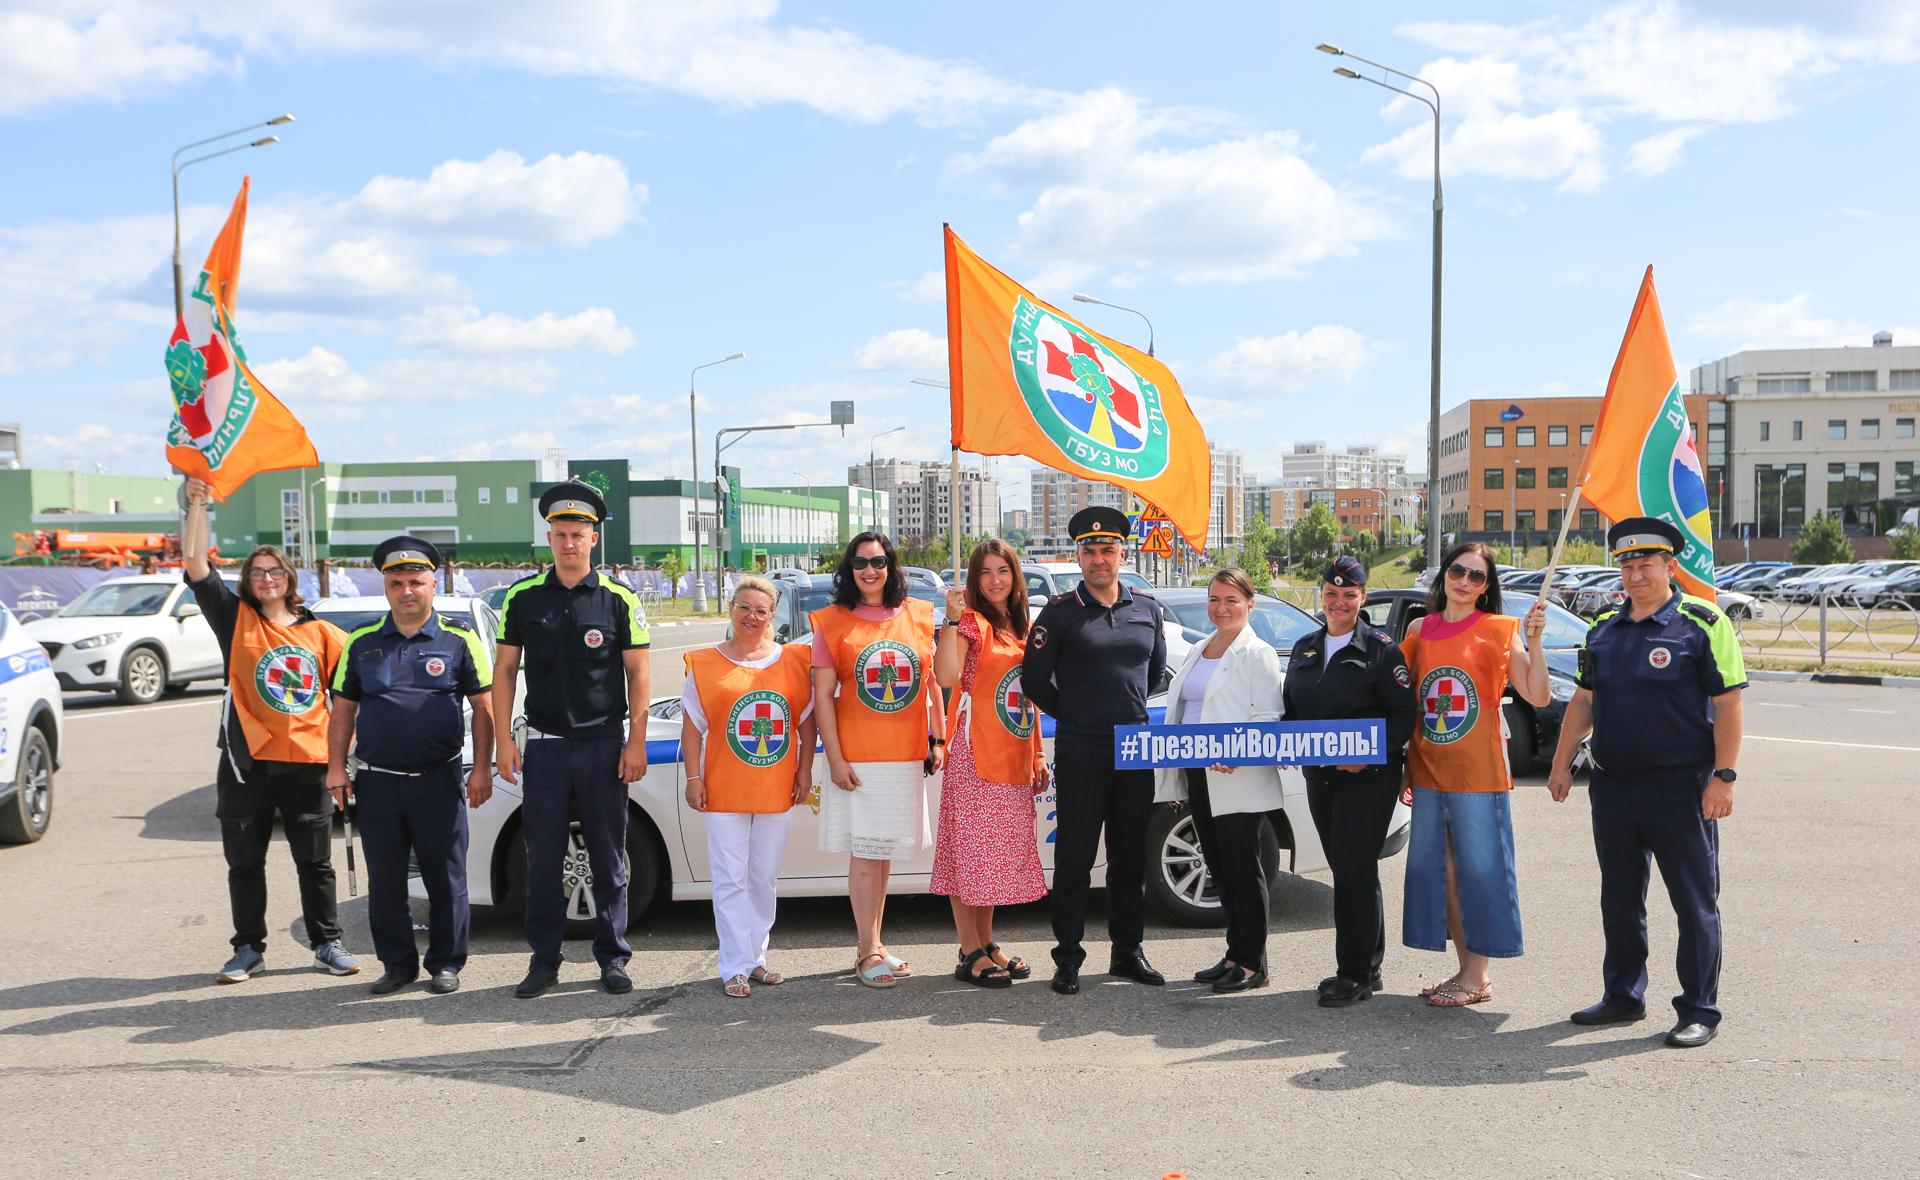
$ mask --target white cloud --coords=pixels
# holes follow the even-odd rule
[[[1221,131],[1226,119],[1210,112],[1154,110],[1122,91],[1104,90],[1075,97],[952,163],[955,175],[983,174],[1002,186],[1044,185],[1031,209],[1021,214],[1013,252],[1053,273],[1082,279],[1100,269],[1166,275],[1180,282],[1244,282],[1296,275],[1322,259],[1351,254],[1359,243],[1383,237],[1391,228],[1385,214],[1332,186],[1306,162],[1298,137],[1290,132],[1229,131],[1225,137],[1193,145],[1192,138]]]
[[[1474,203],[1475,207],[1489,210],[1511,219],[1523,216],[1528,210],[1527,202],[1518,198],[1502,198],[1482,196],[1475,199]]]
[[[1868,345],[1875,330],[1890,327],[1857,320],[1839,321],[1814,315],[1811,308],[1812,292],[1801,292],[1777,303],[1750,297],[1730,298],[1713,309],[1688,315],[1687,326],[1694,335],[1731,346],[1731,350]],[[1893,326],[1896,340],[1920,338],[1920,328]]]
[[[1569,191],[1589,192],[1605,181],[1604,144],[1597,126],[1575,109],[1564,108],[1532,116],[1509,111],[1462,119],[1443,132],[1443,177],[1465,174],[1486,175],[1509,180],[1560,180]],[[1432,130],[1425,122],[1412,126],[1391,141],[1366,149],[1362,160],[1393,163],[1398,174],[1411,180],[1432,178]]]
[[[1869,219],[1879,215],[1876,210],[1848,206],[1844,206],[1831,211],[1835,214],[1851,219]]]
[[[70,22],[41,13],[15,12],[0,15],[0,116],[21,114],[43,107],[90,100],[115,102],[236,69],[205,48],[177,37],[187,31],[184,22],[155,13],[104,11],[92,18]]]
[[[1292,331],[1276,336],[1237,339],[1234,345],[1211,361],[1212,370],[1231,382],[1252,388],[1275,388],[1293,393],[1314,384],[1349,383],[1380,345],[1368,341],[1361,333],[1341,325],[1318,325],[1303,331]]]
[[[934,372],[944,370],[948,359],[948,345],[945,339],[922,329],[908,328],[894,330],[871,338],[855,352],[849,367],[858,371],[907,371]]]
[[[638,218],[648,195],[646,186],[631,183],[624,163],[614,157],[582,151],[563,157],[553,153],[529,165],[518,153],[498,149],[479,161],[449,160],[437,165],[425,179],[377,176],[340,210],[340,220],[352,223],[364,218],[387,229],[437,238],[455,249],[485,254],[503,253],[532,241],[578,247],[612,234]]]
[[[323,421],[358,421],[366,418],[370,408],[398,404],[447,405],[490,394],[538,395],[551,392],[558,384],[558,369],[546,362],[404,357],[380,361],[364,372],[355,369],[345,358],[318,345],[299,357],[263,362],[251,367],[260,380],[299,417]]]
[[[1686,143],[1703,133],[1707,128],[1697,125],[1683,125],[1642,139],[1631,145],[1628,151],[1626,166],[1627,172],[1644,177],[1655,176],[1671,170],[1683,161]]]
[[[937,304],[945,301],[945,276],[943,270],[927,270],[914,280],[890,284],[901,300],[912,303],[927,304]]]
[[[28,443],[37,465],[49,467],[63,466],[68,460],[78,461],[84,470],[91,470],[96,463],[112,466],[111,461],[133,459],[160,462],[164,450],[163,424],[156,421],[154,429],[147,431],[123,431],[101,423],[83,423],[69,434],[47,433],[30,433]],[[156,405],[166,404],[157,400]]]
[[[483,315],[476,306],[445,306],[428,307],[405,323],[397,338],[401,344],[452,353],[487,354],[559,352],[597,352],[616,356],[633,348],[638,341],[609,308],[592,307],[567,317],[544,311],[529,319],[498,313]]]

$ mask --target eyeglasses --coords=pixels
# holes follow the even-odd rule
[[[849,562],[851,570],[858,571],[870,568],[877,570],[884,570],[889,566],[890,562],[888,557],[884,555],[868,557],[856,556],[851,558]]]
[[[288,578],[288,572],[283,568],[257,568],[249,571],[249,578],[254,581],[267,582],[285,582]]]
[[[733,612],[749,619],[763,620],[771,617],[771,611],[767,609],[750,607],[744,604],[734,604],[732,608]]]
[[[1448,566],[1446,572],[1449,577],[1464,580],[1474,586],[1484,585],[1487,581],[1487,573],[1481,569],[1467,567],[1457,561]]]

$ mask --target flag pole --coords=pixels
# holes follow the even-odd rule
[[[1560,530],[1541,583],[1540,601],[1549,601],[1554,576],[1560,563],[1563,549],[1571,523],[1577,513],[1584,485],[1584,479],[1574,487],[1564,512]]]
[[[960,586],[961,552],[959,447],[953,447],[951,451],[950,484],[950,516],[952,585]]]

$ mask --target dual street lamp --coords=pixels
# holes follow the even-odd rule
[[[174,228],[172,262],[175,312],[177,320],[184,318],[183,265],[181,247],[179,180],[181,171],[192,165],[246,149],[266,146],[280,141],[278,135],[269,135],[246,143],[236,144],[182,161],[182,154],[195,148],[218,142],[246,132],[266,127],[283,125],[294,121],[293,114],[282,114],[271,119],[181,146],[172,154],[173,224]]]
[[[693,569],[692,609],[694,613],[703,613],[706,609],[706,598],[702,577],[701,554],[701,529],[700,482],[698,474],[698,460],[699,454],[696,404],[694,386],[695,375],[702,369],[743,359],[745,352],[735,352],[718,360],[694,366],[690,372],[689,393],[689,405],[692,436],[692,471],[694,532],[693,543],[694,564]],[[716,544],[716,576],[720,562]],[[716,511],[716,542],[720,522]]]

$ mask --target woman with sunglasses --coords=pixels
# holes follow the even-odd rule
[[[317,968],[338,976],[358,973],[358,961],[344,949],[337,911],[335,876],[330,861],[333,811],[346,803],[325,788],[330,712],[327,691],[344,646],[345,634],[304,607],[287,554],[271,544],[256,547],[241,564],[237,594],[210,564],[209,485],[190,476],[186,482],[187,507],[183,539],[186,582],[218,641],[225,662],[227,688],[219,737],[216,807],[227,865],[234,952],[217,977],[220,983],[242,983],[263,968],[267,931],[266,857],[277,813],[297,870],[305,928]]]
[[[726,996],[750,998],[753,985],[778,986],[785,978],[766,966],[780,860],[786,843],[790,809],[810,793],[814,751],[810,654],[802,644],[781,646],[772,636],[772,615],[778,592],[769,581],[750,576],[739,579],[730,594],[731,637],[714,647],[687,654],[682,699],[682,754],[687,771],[685,793],[689,807],[704,814],[718,944],[718,969]]]
[[[1419,720],[1409,747],[1407,775],[1414,810],[1405,879],[1403,944],[1442,952],[1451,938],[1460,968],[1451,978],[1422,991],[1432,1006],[1455,1007],[1481,1003],[1491,998],[1490,958],[1519,956],[1523,949],[1510,804],[1512,784],[1500,701],[1507,685],[1536,708],[1549,704],[1548,668],[1541,645],[1546,605],[1538,601],[1522,621],[1500,614],[1500,590],[1493,556],[1484,544],[1456,544],[1443,559],[1423,617],[1415,619],[1401,645],[1414,679]]]
[[[992,537],[977,544],[971,554],[964,588],[950,588],[934,664],[939,685],[952,696],[947,720],[949,758],[942,779],[938,836],[929,892],[950,898],[959,942],[960,961],[955,979],[981,987],[1000,988],[1029,977],[1032,969],[993,940],[994,907],[1035,901],[1047,893],[1035,837],[1034,799],[1048,783],[1037,709],[1022,690],[1021,672],[1029,623],[1026,587],[1017,552],[1005,541]]]
[[[863,985],[885,989],[911,973],[909,964],[887,952],[881,930],[892,859],[915,856],[930,839],[924,777],[938,771],[944,762],[945,732],[941,691],[929,678],[934,651],[933,605],[907,595],[906,580],[889,538],[870,530],[851,539],[834,574],[834,603],[812,613],[812,666],[816,717],[834,789],[822,791],[819,824],[821,850],[849,853],[849,894],[857,930],[856,977]]]

